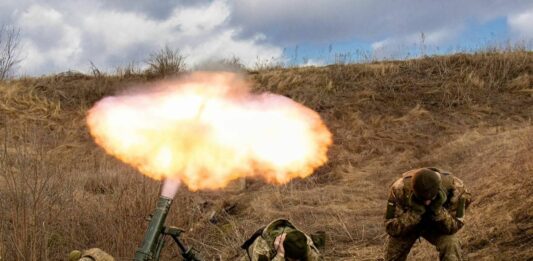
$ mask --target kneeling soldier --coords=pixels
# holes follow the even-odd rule
[[[401,178],[392,184],[389,193],[385,225],[386,231],[389,235],[385,253],[385,260],[406,260],[412,246],[420,236],[426,239],[437,248],[441,260],[462,260],[460,245],[455,233],[464,226],[464,213],[471,201],[470,195],[465,188],[463,182],[453,175],[434,168],[423,168],[409,171],[403,174]]]
[[[260,261],[318,261],[322,259],[319,251],[311,238],[293,226],[288,220],[283,219],[279,219],[272,222],[265,227],[260,229],[240,247],[246,250],[246,256],[241,260]],[[319,237],[314,240],[324,243],[324,234],[321,238]]]

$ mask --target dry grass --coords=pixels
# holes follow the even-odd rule
[[[381,256],[385,235],[382,225],[387,186],[404,171],[418,166],[435,165],[449,169],[464,180],[474,196],[474,202],[468,212],[468,224],[460,233],[466,255],[473,260],[526,260],[532,257],[533,220],[531,191],[533,187],[533,119],[533,55],[530,51],[447,56],[406,61],[351,65],[334,65],[318,68],[266,68],[249,74],[257,91],[269,91],[286,95],[318,111],[334,133],[335,143],[330,152],[330,162],[309,179],[295,181],[285,186],[277,187],[249,179],[246,190],[191,193],[185,190],[179,191],[167,222],[187,229],[185,240],[210,260],[232,260],[242,252],[237,248],[255,229],[275,218],[288,217],[305,231],[326,230],[328,238],[325,254],[327,260],[375,260]],[[158,194],[158,184],[103,153],[91,140],[84,125],[84,113],[96,100],[148,79],[143,74],[124,73],[117,76],[86,76],[77,74],[23,79],[0,84],[0,257],[6,260],[62,260],[72,248],[102,247],[120,260],[130,260],[142,237],[146,223],[145,218],[152,210]],[[412,251],[411,260],[425,260],[437,258],[431,246],[422,240]],[[167,246],[164,259],[171,259],[177,249]]]

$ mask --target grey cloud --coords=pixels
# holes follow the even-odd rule
[[[151,1],[145,0],[141,1],[121,0],[115,0],[113,1],[102,1],[103,8],[110,8],[119,11],[133,12],[145,15],[152,19],[157,20],[164,20],[168,18],[172,13],[175,8],[201,6],[211,1],[207,0],[187,0],[183,1],[169,0],[165,0]]]
[[[356,39],[364,41],[375,41],[416,32],[430,32],[443,27],[452,28],[458,28],[465,23],[471,21],[483,21],[523,10],[524,8],[533,7],[533,1],[525,0],[512,1],[498,0],[476,0],[464,1],[460,0],[440,1],[405,0],[389,1],[361,0],[357,1],[345,0],[334,1],[322,0],[309,1],[301,0],[286,1],[278,0],[260,0],[256,1],[236,0],[231,3],[233,14],[231,18],[231,23],[236,26],[242,26],[242,36],[249,36],[259,32],[265,34],[270,42],[282,45],[291,45],[308,42],[327,43],[333,41],[338,41]]]
[[[4,25],[8,24],[9,25],[13,24],[19,14],[24,10],[31,4],[30,1],[21,0],[21,1],[6,0],[2,0],[1,2],[0,0],[0,25]]]
[[[29,29],[25,28],[21,31],[21,36],[28,39],[32,39],[33,44],[38,47],[39,51],[46,51],[53,47],[53,46],[57,46],[62,39],[64,35],[62,28],[53,27],[49,27],[44,25],[38,27]]]
[[[98,6],[103,10],[113,10],[119,12],[132,12],[144,15],[155,20],[166,20],[175,8],[184,7],[190,7],[204,5],[211,1],[207,0],[186,0],[182,1],[168,0],[159,0],[155,1],[143,0],[139,1],[123,0],[92,0],[88,1],[74,0],[65,1],[63,0],[47,0],[43,1],[21,0],[2,0],[0,3],[0,24],[10,23],[16,20],[16,16],[33,4],[36,4],[53,7],[57,9],[67,10],[71,9],[83,9],[84,6]]]

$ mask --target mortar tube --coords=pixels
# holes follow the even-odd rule
[[[135,254],[134,261],[142,261],[153,260],[153,258],[158,258],[153,256],[156,247],[164,225],[166,217],[169,211],[172,199],[164,196],[160,196],[156,206],[156,208],[150,220],[150,222],[141,245],[137,250]]]

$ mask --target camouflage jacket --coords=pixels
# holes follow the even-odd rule
[[[264,228],[262,234],[256,238],[247,250],[247,256],[242,260],[261,261],[265,260],[272,261],[285,261],[284,256],[278,254],[274,246],[274,242],[276,237],[284,233],[287,233],[296,229],[287,219],[279,219],[272,222]],[[307,235],[308,251],[307,261],[318,261],[323,260],[318,250],[310,237]]]
[[[459,204],[459,200],[463,199],[465,203],[464,208],[465,210],[471,202],[471,196],[460,179],[451,174],[435,168],[428,168],[440,174],[442,182],[441,188],[447,193],[447,199],[443,206],[438,212],[430,216],[424,215],[420,215],[411,210],[410,203],[410,198],[413,192],[411,183],[413,174],[421,169],[415,169],[402,174],[402,178],[395,181],[390,188],[388,198],[388,207],[394,209],[394,215],[385,219],[385,227],[388,234],[397,237],[417,231],[439,232],[445,234],[453,234],[459,230],[464,224],[464,218],[457,218],[456,215]]]

